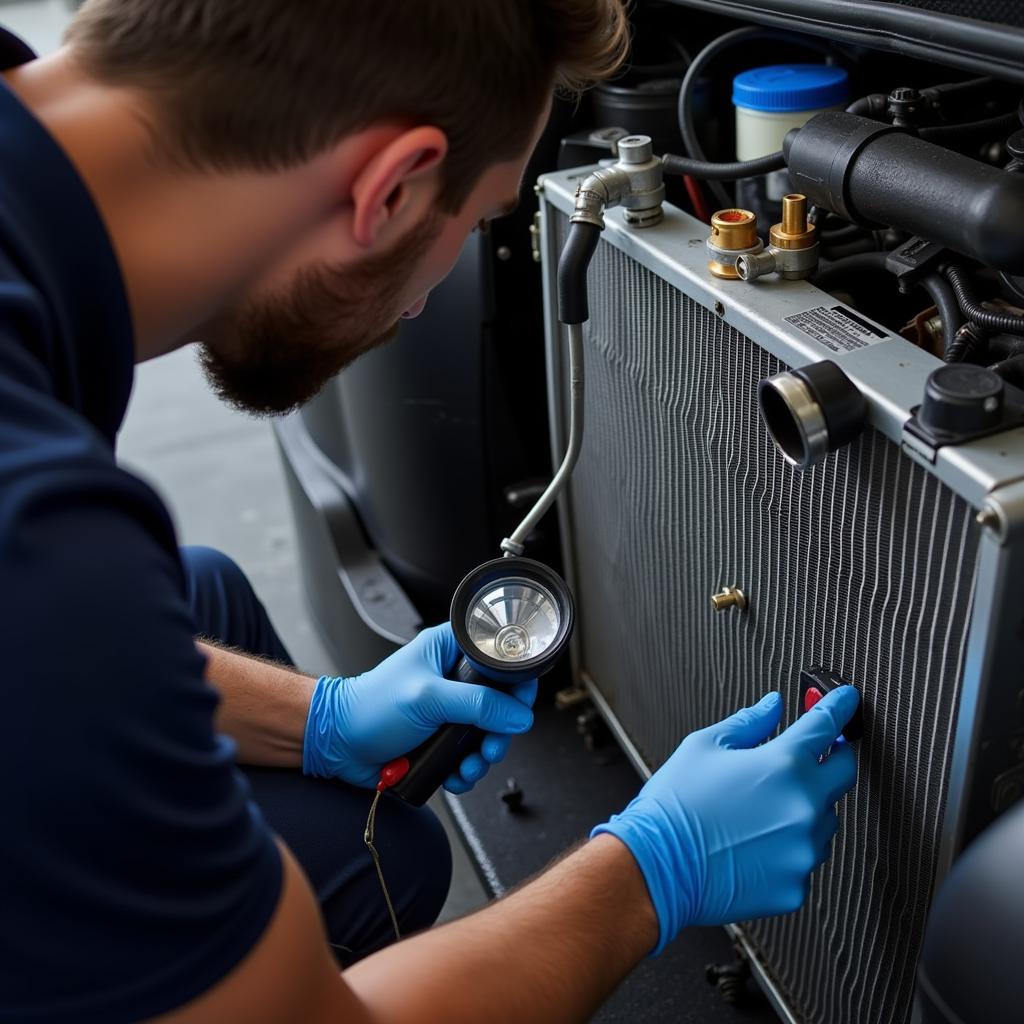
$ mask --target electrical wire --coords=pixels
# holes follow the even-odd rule
[[[707,162],[706,155],[698,139],[695,126],[692,96],[698,78],[708,64],[723,51],[739,43],[755,41],[782,41],[819,52],[830,53],[828,46],[815,40],[801,38],[790,33],[766,28],[742,27],[715,38],[694,57],[682,81],[677,102],[677,115],[685,152],[694,161]],[[724,187],[715,180],[709,180],[709,189],[721,207],[732,207],[733,203]]]
[[[960,309],[966,319],[980,326],[1012,334],[1024,334],[1024,316],[988,310],[977,301],[971,290],[967,274],[960,267],[950,264],[944,268],[945,275],[951,286]]]

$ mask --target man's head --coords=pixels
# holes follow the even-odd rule
[[[554,87],[576,88],[610,73],[621,62],[628,34],[620,0],[302,0],[88,0],[68,33],[72,60],[93,80],[134,91],[143,99],[154,161],[184,176],[277,176],[286,182],[293,170],[317,168],[313,181],[326,195],[271,258],[259,264],[200,324],[206,364],[224,395],[256,411],[281,411],[308,399],[331,374],[390,333],[400,314],[417,314],[428,292],[451,268],[467,234],[480,220],[498,216],[515,200],[525,162],[539,135]]]

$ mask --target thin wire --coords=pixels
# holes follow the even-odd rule
[[[364,832],[364,841],[371,855],[376,871],[381,889],[394,931],[396,940],[401,940],[401,934],[397,919],[383,873],[378,852],[373,844],[376,812],[382,791],[378,789],[373,798],[371,805]]]

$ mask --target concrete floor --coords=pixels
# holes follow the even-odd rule
[[[138,367],[127,419],[117,442],[121,464],[149,481],[171,509],[181,544],[202,544],[218,548],[234,558],[249,576],[296,663],[315,676],[335,671],[309,615],[297,566],[296,542],[281,466],[269,423],[249,418],[221,404],[208,389],[191,350],[182,350]],[[25,39],[42,55],[56,48],[71,12],[64,0],[0,1],[0,23]],[[454,832],[444,803],[435,797],[434,805],[452,836],[454,871],[452,889],[441,920],[458,916],[485,902],[484,892]]]

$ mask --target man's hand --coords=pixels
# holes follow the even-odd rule
[[[444,676],[454,668],[460,653],[448,623],[426,630],[375,668],[357,677],[320,678],[309,706],[303,753],[303,771],[307,774],[336,778],[358,786],[374,787],[384,763],[409,752],[447,723],[475,725],[488,733],[479,752],[468,755],[444,785],[450,792],[464,793],[485,775],[490,765],[504,759],[511,735],[527,731],[534,721],[531,709],[537,690],[536,680],[521,684],[506,692],[486,686],[450,681]]]
[[[794,911],[804,902],[810,873],[827,858],[838,826],[834,805],[856,782],[856,761],[849,744],[832,746],[859,703],[858,691],[849,686],[833,690],[780,736],[759,746],[778,726],[783,705],[778,694],[772,692],[755,705],[687,737],[624,811],[592,834],[611,833],[631,850],[645,879],[661,927],[656,954],[687,924],[719,924]],[[818,759],[832,747],[831,753],[821,764]]]

